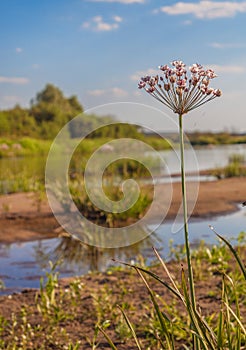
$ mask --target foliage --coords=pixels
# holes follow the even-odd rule
[[[128,221],[131,222],[142,217],[145,212],[151,203],[152,199],[152,193],[151,189],[143,188],[140,185],[140,191],[139,196],[135,204],[125,211],[120,213],[115,212],[109,212],[105,210],[99,209],[91,200],[89,196],[85,190],[82,179],[77,179],[70,182],[70,191],[74,202],[78,208],[83,214],[87,218],[92,221],[107,227],[113,227],[119,225]],[[119,186],[113,184],[109,182],[103,185],[104,195],[113,201],[116,202],[122,199],[123,194]]]
[[[14,139],[26,136],[34,138],[53,139],[64,125],[78,115],[83,112],[83,108],[79,102],[76,96],[65,97],[62,91],[57,87],[52,84],[47,84],[42,91],[37,93],[35,98],[32,99],[30,108],[23,108],[18,105],[11,109],[0,111],[0,136],[8,137]],[[112,121],[112,118],[107,117],[103,118],[93,115],[94,116],[84,115],[79,120],[79,125],[75,122],[70,125],[70,132],[72,137],[76,137],[76,131],[82,129],[85,133],[91,130],[91,127],[97,127],[103,123],[101,122]]]
[[[103,126],[92,132],[88,137],[91,138],[102,138],[100,137],[115,139],[125,137],[137,139],[141,139],[143,138],[143,134],[138,131],[138,127],[132,124],[124,123],[113,123],[115,124]]]
[[[245,157],[241,154],[234,154],[229,157],[228,164],[224,167],[215,169],[212,174],[218,178],[218,179],[225,178],[242,176],[246,176],[246,168]]]
[[[105,116],[99,117],[96,115],[83,113],[82,115],[70,121],[69,125],[69,129],[70,135],[73,138],[80,138],[85,136],[88,135],[87,138],[93,138],[97,137],[95,136],[96,130],[94,133],[93,130],[94,130],[105,124],[111,123],[115,120],[113,118],[109,116]],[[99,138],[104,137],[102,134]]]
[[[210,132],[201,132],[195,131],[197,132],[189,133],[188,131],[187,135],[192,146],[198,146],[213,145],[228,144],[237,144],[246,143],[246,135],[235,134],[227,132],[216,132],[218,133]]]
[[[8,136],[14,137],[12,136],[19,137],[27,136],[38,137],[38,127],[34,119],[30,114],[28,109],[21,108],[18,104],[10,110],[0,111],[0,136]]]

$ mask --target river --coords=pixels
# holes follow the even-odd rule
[[[148,265],[155,259],[151,246],[157,247],[162,257],[166,260],[170,259],[170,241],[175,248],[184,242],[182,229],[177,231],[172,221],[167,221],[145,240],[130,247],[115,249],[106,249],[102,250],[92,247],[85,248],[65,238],[60,238],[22,243],[0,244],[0,277],[6,288],[2,290],[0,294],[6,294],[22,290],[26,288],[38,288],[40,279],[49,269],[49,261],[56,261],[59,257],[64,260],[58,268],[60,277],[79,275],[92,271],[99,270],[103,271],[114,265],[112,257],[126,261],[136,261],[137,257],[142,257]],[[202,239],[209,245],[218,244],[216,236],[208,226],[212,225],[222,236],[235,240],[239,233],[246,230],[246,208],[239,207],[237,212],[204,220],[191,219],[189,225],[190,240],[193,248],[198,246]],[[226,165],[229,157],[234,154],[246,155],[246,145],[230,145],[226,146],[215,146],[211,148],[200,148],[195,150],[196,163],[193,150],[186,150],[186,171],[190,172],[197,171],[197,163],[200,171]],[[40,162],[36,159],[0,159],[0,171],[9,170],[16,173],[23,171],[38,174],[43,171],[44,159]],[[171,174],[179,172],[179,160],[175,151],[166,151],[161,153]],[[165,168],[162,173],[165,177]],[[36,168],[33,164],[37,164]]]

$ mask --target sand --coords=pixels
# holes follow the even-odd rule
[[[18,193],[14,194],[0,196],[0,243],[7,243],[18,242],[57,237],[62,230],[54,217],[46,199],[40,203],[33,193]],[[240,177],[236,177],[216,181],[196,183],[187,183],[187,189],[188,205],[191,217],[198,217],[202,218],[229,213],[238,210],[238,206],[246,200],[246,178]],[[172,188],[171,203],[167,194],[170,190],[170,185],[166,184],[160,184],[155,187],[155,191],[164,204],[156,207],[152,215],[152,221],[161,219],[170,220],[177,216],[181,203],[181,183],[173,183]],[[169,208],[163,217],[163,207]],[[196,200],[196,190],[199,186],[198,195]]]

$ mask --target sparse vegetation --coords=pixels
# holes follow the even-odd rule
[[[177,247],[175,254],[178,259],[167,264],[167,270],[163,270],[163,260],[157,265],[150,267],[140,264],[129,268],[116,267],[103,274],[93,274],[64,281],[59,281],[57,270],[58,264],[51,264],[45,279],[40,282],[40,291],[28,291],[19,296],[23,299],[17,308],[16,302],[18,295],[13,295],[6,299],[0,298],[0,332],[1,336],[0,349],[6,350],[19,349],[75,349],[79,350],[90,349],[118,349],[125,349],[136,348],[136,339],[140,349],[173,349],[178,350],[191,348],[192,339],[189,327],[189,314],[193,311],[187,309],[186,289],[182,269],[183,257],[181,247]],[[246,285],[245,279],[242,271],[230,253],[230,249],[220,240],[218,246],[207,247],[203,242],[198,249],[192,252],[192,262],[195,267],[194,281],[198,291],[197,297],[200,308],[196,314],[199,329],[194,332],[201,331],[202,340],[205,330],[202,325],[209,329],[207,336],[216,345],[208,346],[208,349],[243,349],[246,344],[246,336],[244,327],[246,315],[246,305],[245,301]],[[238,256],[245,256],[246,234],[241,232],[236,242],[237,247],[235,251]],[[137,277],[136,270],[140,274],[142,281]],[[104,341],[104,335],[108,337]]]
[[[229,157],[228,165],[222,168],[213,169],[212,174],[215,176],[219,179],[224,178],[235,177],[242,176],[246,176],[246,164],[244,155],[240,154],[234,154]]]

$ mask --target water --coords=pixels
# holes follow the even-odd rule
[[[237,154],[246,155],[246,144],[237,144],[235,145],[221,145],[209,147],[194,148],[189,148],[185,150],[185,164],[186,172],[195,172],[198,170],[205,170],[225,166],[228,162],[229,155]],[[46,158],[44,157],[28,157],[24,158],[0,158],[0,180],[1,180],[10,173],[15,175],[24,173],[27,177],[32,176],[43,177]],[[171,174],[176,174],[180,172],[180,162],[178,150],[169,150],[160,152],[166,164],[166,168],[162,170],[162,175]]]
[[[8,245],[4,244],[0,244],[0,276],[6,287],[0,294],[7,294],[20,291],[26,288],[39,288],[40,277],[45,277],[45,272],[49,270],[49,261],[56,261],[61,257],[64,261],[58,269],[60,277],[67,277],[71,276],[82,275],[91,271],[104,271],[111,266],[117,265],[112,262],[112,258],[118,259],[127,262],[135,261],[140,254],[146,259],[146,263],[149,264],[155,259],[151,246],[155,246],[159,251],[162,257],[167,260],[170,258],[170,241],[172,241],[174,246],[178,246],[184,244],[184,238],[182,229],[175,233],[176,229],[173,225],[173,221],[167,221],[145,240],[133,246],[119,249],[106,249],[102,250],[94,247],[86,247],[82,246],[75,241],[64,238],[59,238],[22,243],[16,243]],[[237,212],[204,220],[198,219],[191,219],[189,226],[189,231],[191,246],[194,248],[198,246],[201,240],[204,240],[207,245],[219,244],[216,236],[209,227],[209,224],[213,226],[217,232],[234,242],[236,238],[241,231],[246,231],[246,208],[241,208]]]
[[[60,277],[64,277],[84,274],[90,271],[99,270],[103,271],[113,264],[111,259],[115,258],[127,261],[135,260],[138,255],[142,255],[149,265],[153,259],[152,245],[156,246],[160,251],[163,258],[169,259],[169,244],[171,239],[174,245],[184,244],[184,242],[182,230],[176,233],[173,233],[176,229],[171,221],[160,226],[156,232],[142,242],[127,248],[118,249],[98,250],[97,248],[83,247],[64,238],[58,239],[41,240],[32,242],[22,243],[15,243],[10,245],[0,244],[0,278],[4,283],[7,288],[0,293],[5,294],[21,290],[25,288],[38,288],[39,284],[40,278],[45,276],[46,271],[49,270],[49,260],[55,261],[60,257],[64,258],[64,263],[59,267]],[[196,247],[202,239],[208,244],[216,244],[217,240],[215,234],[208,228],[211,224],[219,233],[228,238],[235,237],[242,231],[246,231],[246,209],[241,207],[241,210],[226,216],[220,216],[204,220],[191,219],[189,228],[191,244]],[[228,161],[228,157],[233,154],[246,154],[246,145],[229,145],[227,146],[216,146],[212,148],[206,148],[196,149],[195,153],[198,163],[199,170],[203,170],[226,165]],[[27,158],[23,159],[0,159],[0,169],[1,173],[8,169],[15,174],[20,172],[24,169],[32,175],[35,168],[35,174],[42,173],[44,168],[45,160]],[[177,156],[174,151],[164,151],[162,154],[168,167],[169,173],[178,173],[180,164]],[[188,149],[186,152],[186,171],[191,172],[197,170],[197,166],[193,151]],[[163,174],[165,176],[165,168]]]
[[[234,145],[220,145],[207,147],[195,148],[189,148],[185,150],[185,166],[186,172],[193,172],[211,169],[219,167],[223,167],[227,165],[230,156],[236,154],[244,155],[246,158],[246,144],[238,144]],[[167,168],[163,170],[166,175],[168,170],[170,174],[175,174],[180,173],[180,164],[179,153],[172,150],[160,152],[164,159],[166,163]]]

